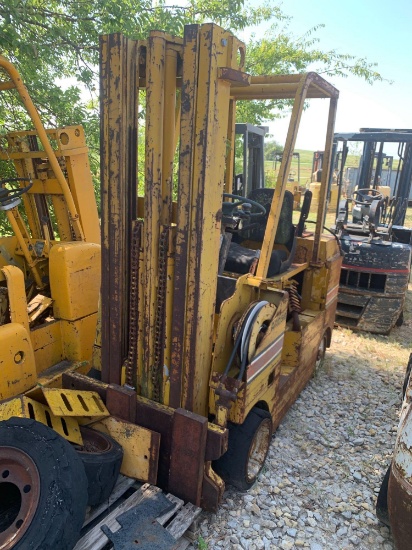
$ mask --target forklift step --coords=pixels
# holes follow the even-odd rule
[[[100,550],[116,540],[114,550],[131,547],[131,543],[136,550],[148,550],[152,548],[161,548],[173,550],[184,550],[192,541],[190,537],[189,529],[202,510],[190,503],[185,504],[182,500],[170,494],[165,495],[159,488],[149,484],[141,485],[133,479],[121,475],[109,499],[104,503],[89,510],[84,523],[81,537],[73,550]],[[156,510],[157,500],[161,508],[166,510],[156,517],[146,517],[145,511]],[[148,525],[153,523],[155,519],[156,523],[148,536],[143,536]],[[129,514],[134,514],[133,522],[128,521]],[[138,541],[135,535],[140,529]],[[130,544],[127,540],[130,535]],[[120,537],[121,528],[123,532]]]
[[[354,298],[344,295],[341,301],[341,295],[339,295],[338,300],[336,311],[336,318],[341,317],[358,320],[361,318],[368,300],[366,302],[359,300],[356,302],[349,298]]]
[[[338,306],[342,304],[351,305],[359,307],[365,307],[369,301],[369,296],[362,296],[358,294],[354,294],[340,291],[338,294]]]
[[[336,310],[336,317],[342,317],[346,318],[359,320],[361,318],[362,310],[360,312],[342,308],[338,307]]]

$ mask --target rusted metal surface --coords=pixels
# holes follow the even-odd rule
[[[223,67],[218,70],[218,78],[229,82],[234,85],[241,86],[249,86],[251,78],[250,75],[242,71],[236,70],[230,67]]]
[[[345,254],[340,279],[336,321],[338,325],[358,330],[381,334],[387,334],[395,325],[403,310],[410,272],[411,250],[410,245],[388,241],[370,242],[363,242],[353,237],[341,239],[342,250]]]
[[[129,252],[131,240],[132,221],[136,216],[137,120],[137,110],[136,91],[138,87],[137,42],[129,40],[120,34],[100,37],[100,100],[101,122],[101,185],[102,207],[102,295],[106,297],[101,303],[102,323],[102,380],[119,384],[121,380],[121,367],[127,355],[129,334],[128,326],[130,257]]]
[[[104,401],[110,412],[117,415],[121,418],[128,416],[135,410],[135,418],[133,422],[140,426],[160,435],[160,442],[157,469],[157,484],[168,491],[170,468],[170,462],[172,442],[172,431],[174,411],[170,408],[166,407],[151,400],[140,397],[136,397],[133,391],[123,387],[109,386],[104,383],[76,373],[67,373],[63,375],[63,385],[73,389],[87,389],[97,391]],[[225,430],[219,430],[211,426],[207,433],[208,457],[216,458],[227,448],[227,434]],[[201,480],[203,477],[203,471],[199,475]]]
[[[2,447],[0,450],[0,471],[2,475],[2,483],[3,487],[2,492],[4,498],[8,497],[7,502],[2,502],[2,514],[0,526],[0,545],[3,550],[10,550],[15,547],[26,532],[30,525],[35,515],[40,497],[40,476],[36,465],[29,455],[17,448],[9,447]],[[6,483],[8,486],[8,491],[6,488]],[[16,491],[19,496],[17,499]]]
[[[200,443],[204,451],[201,459],[195,456],[190,459],[184,447],[180,449],[181,458],[186,455],[186,460],[193,460],[199,467],[199,459],[205,467],[199,470],[192,465],[186,471],[185,488],[190,492],[189,499],[194,505],[198,495],[197,489],[201,484],[201,507],[215,512],[223,494],[222,482],[219,478],[215,480],[212,472],[207,476],[207,463],[220,457],[227,450],[228,432],[217,427],[206,424],[206,438],[205,443]],[[172,491],[169,482],[169,476],[179,479],[182,475],[182,468],[178,460],[171,464],[173,444],[172,436],[174,420],[173,410],[143,398],[138,398],[136,420],[139,424],[160,433],[160,445],[158,475],[158,485],[166,490]],[[187,421],[181,414],[178,421],[186,425],[186,431],[182,434],[180,442],[187,446],[187,434],[192,432],[187,430],[189,424],[194,426],[204,438],[203,418],[200,425],[193,424],[193,419],[199,420],[199,416],[191,414]],[[190,477],[187,472],[192,472],[194,476]],[[175,467],[176,471],[171,472]]]
[[[223,480],[215,473],[210,462],[205,463],[205,469],[203,479],[201,502],[201,506],[204,510],[215,513],[217,510],[222,499],[225,487]]]
[[[207,434],[207,418],[190,412],[183,409],[177,409],[173,415],[172,433],[171,456],[169,482],[169,490],[178,497],[191,502],[199,507],[201,501],[201,497]]]
[[[156,432],[160,434],[160,444],[157,483],[159,487],[168,490],[168,483],[170,467],[170,458],[171,440],[173,417],[173,411],[174,410],[142,397],[138,397],[137,401],[136,422],[140,425]]]
[[[209,427],[207,434],[205,457],[205,462],[216,460],[227,450],[228,442],[228,430],[219,427],[212,424]]]
[[[189,255],[185,319],[186,323],[184,345],[182,406],[199,414],[207,415],[208,387],[208,378],[205,374],[205,370],[209,370],[212,352],[212,346],[221,227],[220,218],[224,180],[227,128],[227,115],[229,110],[230,92],[230,84],[217,78],[217,72],[220,66],[233,66],[237,68],[233,57],[238,45],[229,40],[232,36],[215,25],[205,24],[200,29],[198,89],[195,115],[196,125],[196,133],[199,138],[194,141],[194,155],[192,172],[191,225],[189,236]]]
[[[168,258],[171,227],[167,226],[162,228],[159,236],[158,269],[157,294],[155,324],[154,338],[153,365],[151,370],[152,398],[156,401],[163,402],[163,379],[164,357],[167,317],[166,313],[167,297],[167,276]]]
[[[388,509],[390,525],[397,550],[409,550],[412,539],[412,524],[411,520],[412,516],[412,381],[410,377],[410,365],[412,361],[412,354],[411,354],[404,384],[405,393],[401,411],[394,451],[389,477],[388,492]]]
[[[122,386],[112,384],[107,387],[106,398],[106,406],[111,414],[123,420],[131,422],[135,422],[136,418],[136,392],[134,389]]]
[[[108,384],[92,378],[89,376],[75,372],[64,372],[62,375],[62,387],[68,389],[76,389],[84,391],[88,390],[97,392],[104,402],[106,402],[107,388]]]
[[[144,339],[144,356],[142,386],[142,396],[153,398],[153,386],[152,375],[154,368],[154,354],[156,325],[157,287],[159,263],[159,248],[160,224],[169,222],[163,219],[162,175],[164,106],[166,41],[165,37],[150,34],[147,42],[146,85],[146,107],[147,111],[145,141],[146,151],[145,174],[145,196],[144,207],[145,229],[143,237],[144,259],[144,268],[143,277],[145,290],[144,295],[144,306],[139,313],[143,315]]]
[[[409,550],[412,539],[412,524],[411,520],[412,514],[412,486],[410,482],[405,479],[403,471],[399,471],[393,464],[389,478],[388,493],[388,506],[390,522],[390,526],[397,550]],[[409,463],[411,463],[411,455],[409,455]]]
[[[349,142],[354,141],[364,144],[356,179],[357,187],[353,189],[354,183],[349,186],[346,200],[338,201],[336,226],[335,230],[345,256],[342,269],[336,321],[338,325],[353,329],[387,335],[396,324],[402,324],[405,295],[408,286],[411,262],[411,229],[402,226],[405,218],[407,198],[411,187],[412,159],[410,154],[412,137],[411,130],[364,129],[357,133],[334,134],[335,159],[342,157],[339,164],[338,195],[343,191],[343,177]],[[398,165],[395,184],[391,188],[390,178],[396,142],[398,146],[394,165]],[[383,159],[387,159],[388,171],[386,177],[383,168]],[[385,144],[393,142],[390,150],[385,150]]]
[[[43,387],[42,392],[45,399],[52,412],[55,416],[66,417],[81,417],[86,415],[92,417],[98,417],[109,416],[109,413],[99,395],[95,392],[64,389],[59,388]]]
[[[242,87],[232,86],[232,95],[238,99],[290,99],[297,95],[300,82],[303,77],[309,81],[308,97],[315,98],[338,98],[340,92],[319,75],[312,72],[305,75],[300,74],[290,75],[261,75],[251,76],[251,85],[247,90]]]
[[[185,26],[184,42],[157,31],[151,33],[147,42],[138,44],[139,86],[146,88],[146,119],[145,196],[138,199],[139,212],[120,212],[122,205],[119,193],[136,193],[136,180],[124,181],[120,160],[122,128],[107,119],[105,139],[114,138],[112,183],[118,190],[103,196],[112,209],[105,207],[106,216],[113,217],[114,227],[107,248],[114,247],[113,255],[105,255],[112,263],[105,276],[104,299],[114,305],[102,314],[107,330],[102,332],[102,341],[111,337],[111,341],[102,352],[104,381],[118,384],[123,364],[127,383],[137,389],[124,392],[114,386],[101,388],[110,411],[160,435],[158,478],[159,485],[209,510],[216,510],[224,489],[224,483],[212,469],[211,461],[219,458],[228,448],[227,419],[241,424],[249,410],[259,402],[264,403],[277,425],[310,377],[325,330],[330,330],[336,297],[332,288],[340,262],[336,242],[320,236],[321,222],[316,229],[316,238],[298,237],[298,250],[306,252],[301,264],[292,264],[294,247],[289,266],[279,277],[266,277],[300,118],[306,97],[332,97],[327,138],[328,143],[333,128],[336,90],[315,74],[292,77],[263,77],[253,80],[244,72],[245,46],[215,24]],[[235,97],[252,99],[262,86],[272,94],[280,93],[295,101],[285,155],[272,205],[263,245],[255,243],[262,251],[256,274],[239,277],[227,273],[219,279],[219,251],[225,229],[222,225],[222,193],[231,188],[233,145],[228,155],[228,141],[234,141]],[[242,340],[242,352],[247,359],[228,361],[234,349],[233,335],[243,326],[244,316],[255,303],[266,304],[264,310],[247,329]],[[105,64],[122,76],[124,44],[111,59],[107,49]],[[134,215],[140,218],[141,244],[136,241],[131,253],[126,234],[135,222]],[[289,323],[287,290],[296,284],[296,292],[291,291],[298,323]],[[179,146],[179,177],[172,188],[172,163],[177,142]],[[118,107],[119,91],[112,82],[114,102]],[[122,316],[126,301],[130,310],[126,320]],[[86,385],[72,377],[66,383]],[[212,428],[207,419],[214,416],[217,425]],[[172,189],[177,195],[177,206],[172,204]],[[316,265],[308,265],[311,257],[316,258]],[[223,278],[232,281],[229,286],[222,283]],[[217,293],[218,285],[228,292]]]
[[[285,192],[286,188],[286,184],[289,173],[301,117],[308,88],[310,84],[310,79],[308,75],[302,75],[301,79],[298,85],[292,111],[290,124],[283,153],[282,160],[277,179],[277,183],[275,188],[269,213],[268,221],[262,245],[259,261],[256,272],[257,278],[265,278],[267,275],[274,243],[277,231]]]
[[[186,324],[185,314],[186,308],[189,249],[189,233],[191,222],[191,206],[192,196],[191,175],[194,158],[194,151],[193,144],[196,134],[195,118],[197,101],[198,71],[199,25],[187,25],[184,32],[183,54],[185,61],[183,68],[181,96],[181,136],[179,160],[179,188],[176,239],[176,248],[174,294],[173,299],[174,309],[172,315],[172,345],[170,371],[170,393],[169,404],[177,409],[181,404],[183,367],[184,345],[184,340]]]
[[[312,262],[316,264],[319,260],[319,251],[321,235],[323,231],[323,227],[326,211],[326,204],[331,168],[332,149],[333,143],[334,130],[337,108],[337,96],[335,95],[330,101],[327,129],[325,142],[324,155],[321,183],[319,194],[314,244],[312,258]]]
[[[64,417],[54,415],[50,407],[40,402],[23,395],[19,395],[13,399],[6,400],[0,403],[0,420],[7,420],[12,417],[29,418],[33,419],[45,425],[50,427],[58,433],[64,438],[73,443],[82,444],[82,438],[78,421],[77,419],[69,416]]]
[[[143,226],[142,222],[135,222],[132,231],[132,236],[130,266],[130,284],[129,293],[130,297],[129,304],[129,346],[127,358],[124,364],[126,372],[125,374],[126,384],[132,387],[136,387],[138,383],[137,354],[138,346],[138,324],[139,302],[139,265],[140,259],[141,237]]]
[[[110,416],[92,424],[92,428],[108,434],[116,440],[121,446],[123,450],[123,459],[120,472],[129,477],[133,477],[144,482],[157,483],[157,478],[160,442],[160,437],[159,433],[141,426],[133,422],[128,422],[115,417],[116,416]]]

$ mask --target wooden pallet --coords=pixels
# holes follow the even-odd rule
[[[98,507],[91,508],[88,512],[83,527],[82,536],[73,550],[101,550],[111,543],[101,529],[102,525],[106,525],[114,532],[120,529],[120,525],[116,520],[120,515],[162,491],[157,487],[147,484],[138,487],[135,480],[119,475],[119,479],[109,499]],[[173,550],[185,550],[195,538],[189,530],[202,510],[190,503],[185,504],[182,500],[170,494],[165,495],[175,505],[171,510],[155,519],[177,540]],[[127,498],[122,498],[125,493],[130,490],[134,492]]]

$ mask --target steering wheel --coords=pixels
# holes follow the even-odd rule
[[[370,205],[373,200],[381,200],[384,195],[377,190],[372,188],[363,188],[357,190],[353,192],[351,198],[356,204],[363,205]]]
[[[223,193],[223,198],[230,198],[235,199],[235,202],[224,201],[222,207],[224,215],[229,216],[234,216],[234,209],[243,204],[248,204],[253,206],[257,208],[259,212],[252,213],[248,213],[239,211],[239,217],[243,217],[252,218],[264,216],[266,213],[266,209],[264,206],[257,202],[241,196],[227,193]]]
[[[0,204],[9,203],[20,196],[28,191],[33,185],[33,181],[29,178],[24,178],[18,177],[16,178],[7,178],[0,181]],[[21,182],[29,182],[25,187],[13,187],[10,189],[6,188],[5,185],[10,185],[15,184]]]

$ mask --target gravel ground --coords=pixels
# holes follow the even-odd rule
[[[225,492],[223,504],[217,514],[204,513],[201,518],[197,548],[210,550],[223,547],[236,550],[308,548],[312,550],[332,549],[337,550],[393,550],[394,545],[388,528],[377,521],[375,514],[375,502],[382,478],[389,464],[395,439],[404,373],[411,348],[412,328],[411,315],[407,313],[403,327],[394,329],[389,337],[355,334],[346,330],[335,329],[331,348],[328,350],[323,367],[311,381],[286,416],[274,436],[267,462],[259,480],[249,492],[241,493],[230,488]],[[410,285],[408,309],[412,311],[411,302],[412,288]]]

